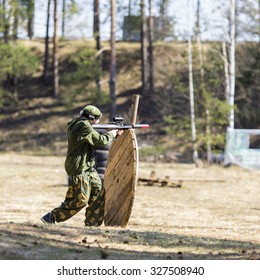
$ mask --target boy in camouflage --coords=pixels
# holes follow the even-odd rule
[[[57,223],[65,221],[73,216],[86,206],[87,206],[85,216],[86,216],[85,223],[86,226],[99,226],[102,224],[104,217],[104,213],[105,193],[99,176],[95,168],[95,162],[94,149],[99,146],[105,146],[114,140],[116,136],[121,134],[123,131],[113,130],[103,134],[100,134],[92,128],[92,124],[98,123],[102,115],[100,111],[97,107],[88,104],[80,113],[80,117],[74,119],[68,123],[67,135],[68,137],[68,148],[65,163],[65,169],[68,175],[68,190],[64,201],[61,205],[45,215],[40,219],[45,223]]]

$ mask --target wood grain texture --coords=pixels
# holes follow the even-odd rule
[[[131,214],[134,198],[135,190],[137,182],[138,160],[138,148],[135,134],[133,130],[127,130],[113,142],[109,152],[104,179],[104,186],[106,191],[105,210],[105,214],[104,221],[106,226],[118,226],[125,227],[127,224]]]

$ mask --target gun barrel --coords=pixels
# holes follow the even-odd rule
[[[132,128],[149,128],[149,124],[134,124],[136,125],[132,125]]]
[[[116,129],[120,130],[135,129],[140,129],[149,128],[149,124],[137,124],[133,125],[117,124],[94,124],[91,126],[95,129],[99,129],[112,130]]]

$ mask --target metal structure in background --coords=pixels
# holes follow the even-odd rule
[[[226,146],[225,153],[224,165],[227,166],[233,164],[248,168],[260,169],[260,129],[236,129],[228,128],[227,133],[227,142]]]

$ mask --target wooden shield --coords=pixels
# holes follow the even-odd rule
[[[135,134],[133,130],[125,130],[112,144],[109,152],[105,174],[104,179],[104,185],[106,192],[104,221],[106,226],[118,226],[125,227],[127,224],[130,217],[134,199],[135,189],[137,181],[138,159],[138,148]]]

